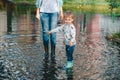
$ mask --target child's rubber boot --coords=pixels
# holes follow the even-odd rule
[[[67,69],[74,67],[73,66],[73,61],[67,61],[66,68]]]

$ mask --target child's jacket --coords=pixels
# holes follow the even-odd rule
[[[56,32],[64,32],[64,37],[66,46],[67,45],[69,45],[71,41],[75,44],[74,45],[76,44],[76,38],[75,40],[76,34],[76,29],[74,25],[72,24],[65,24],[61,25],[61,26],[54,29],[49,32],[53,32],[51,33]]]

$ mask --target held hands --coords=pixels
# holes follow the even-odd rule
[[[71,46],[73,46],[74,44],[71,40],[69,44]],[[48,32],[49,36],[51,33],[49,30]]]
[[[49,30],[48,32],[49,36],[51,33]]]

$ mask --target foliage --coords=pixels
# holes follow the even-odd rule
[[[107,0],[105,1],[109,2],[110,9],[117,8],[120,6],[120,0]]]
[[[116,33],[111,36],[114,38],[120,38],[120,33]]]
[[[12,0],[16,3],[25,3],[34,4],[36,0]]]
[[[98,13],[110,13],[110,11],[108,7],[109,7],[108,3],[104,0],[64,0],[64,6],[63,6],[65,10],[69,10],[67,9],[80,12],[85,12]]]
[[[112,37],[108,39],[111,41],[112,41],[112,43],[119,46],[120,48],[120,32],[116,33],[115,33],[110,36]]]
[[[99,13],[111,13],[111,9],[115,8],[115,10],[112,10],[118,13],[116,14],[120,13],[120,7],[119,6],[120,0],[63,0],[64,2],[63,8],[64,10],[68,10],[68,9],[73,11],[77,11],[82,12],[80,11],[85,12],[89,12],[96,13],[94,12]],[[25,4],[32,4],[35,8],[35,4],[36,0],[11,0],[15,2],[14,3],[20,4],[19,3],[24,5]]]

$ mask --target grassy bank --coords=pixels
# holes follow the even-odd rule
[[[113,13],[118,14],[120,14],[120,7],[113,9],[111,13],[111,10],[109,7],[111,7],[107,4],[91,4],[87,5],[83,4],[85,5],[74,3],[65,3],[63,7],[65,11],[66,10],[70,10],[80,12],[85,12],[96,13],[100,13],[109,14]]]
[[[114,38],[119,38],[120,40],[120,33],[116,33],[111,36]]]
[[[117,33],[115,33],[106,37],[108,40],[113,42],[113,43],[118,45],[118,43],[120,47],[120,32]]]

